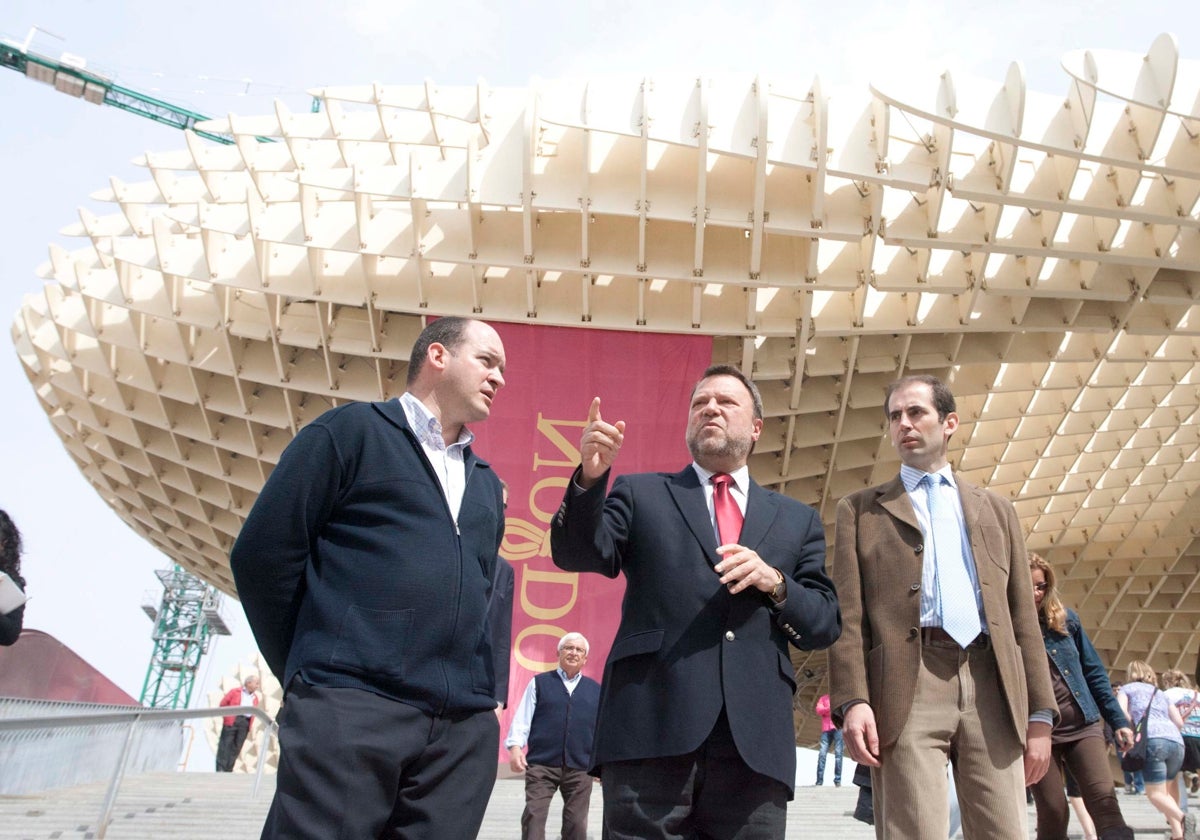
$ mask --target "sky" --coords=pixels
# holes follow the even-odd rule
[[[669,0],[597,2],[350,0],[149,3],[142,0],[7,0],[0,8],[0,37],[22,44],[36,26],[30,49],[55,59],[65,52],[86,59],[88,68],[133,89],[209,115],[271,113],[278,98],[293,112],[309,109],[307,90],[325,85],[412,84],[526,86],[534,79],[607,74],[752,74],[853,89],[857,102],[867,102],[869,81],[904,77],[933,90],[945,69],[1002,81],[1011,61],[1022,62],[1030,89],[1065,96],[1069,81],[1058,65],[1064,52],[1081,49],[1118,49],[1143,54],[1162,31],[1178,35],[1182,56],[1200,59],[1195,0],[1145,0],[1141,2],[1013,0],[1002,4],[969,0],[832,3],[803,0]],[[31,597],[24,624],[55,636],[135,697],[140,696],[152,649],[151,623],[140,608],[144,593],[162,596],[155,572],[171,562],[127,527],[100,499],[70,460],[43,413],[9,340],[0,343],[0,504],[24,532],[23,570]],[[88,198],[113,176],[135,183],[148,178],[131,160],[145,152],[185,148],[181,133],[114,108],[94,106],[0,68],[0,317],[10,326],[25,296],[42,293],[38,270],[52,241],[74,250],[83,245],[58,234],[85,207],[103,216],[115,210]],[[217,639],[201,668],[192,705],[203,705],[221,677],[254,657],[254,644],[237,603],[228,604],[234,635]]]

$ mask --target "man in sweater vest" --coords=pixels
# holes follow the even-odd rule
[[[522,840],[544,840],[548,811],[555,792],[560,789],[564,800],[561,840],[585,840],[592,782],[588,772],[600,692],[600,684],[581,673],[587,659],[589,644],[584,636],[573,631],[563,636],[558,643],[558,668],[535,676],[529,683],[516,710],[506,742],[513,772],[526,774],[526,807],[521,818]]]

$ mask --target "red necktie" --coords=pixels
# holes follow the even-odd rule
[[[743,514],[730,493],[731,475],[724,473],[712,475],[714,512],[721,545],[738,543],[743,522]]]

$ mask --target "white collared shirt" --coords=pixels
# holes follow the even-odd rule
[[[465,448],[474,441],[474,434],[464,425],[457,441],[447,447],[444,441],[441,423],[422,402],[407,391],[398,398],[411,427],[437,476],[453,518],[457,522],[465,489]]]

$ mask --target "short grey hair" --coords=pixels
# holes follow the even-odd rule
[[[586,655],[590,650],[590,645],[587,639],[580,632],[569,632],[561,637],[557,645],[557,652],[560,653],[565,645],[572,640],[578,640],[582,644]]]

